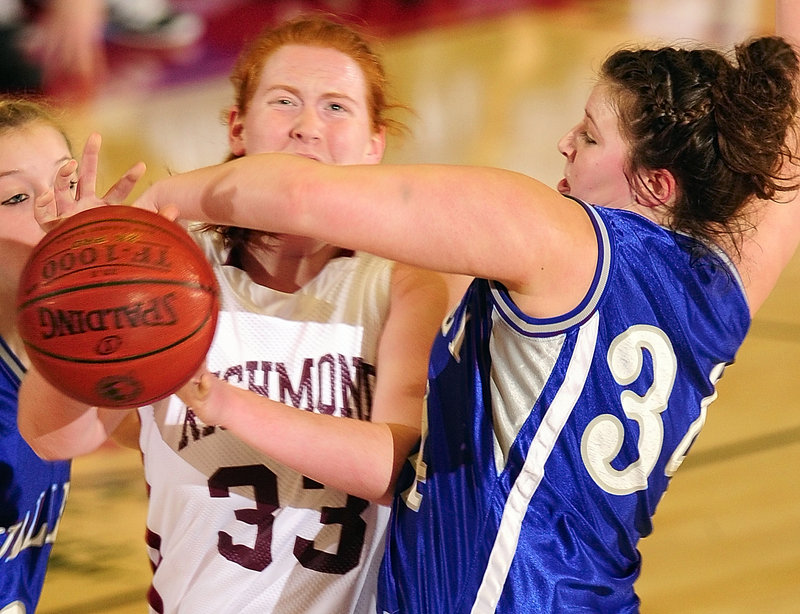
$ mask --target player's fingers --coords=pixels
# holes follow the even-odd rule
[[[57,218],[57,209],[55,201],[55,197],[53,192],[47,192],[36,198],[34,202],[34,216],[37,222],[42,226],[51,222]]]
[[[54,218],[61,217],[66,217],[73,214],[75,209],[75,198],[73,195],[73,183],[78,163],[73,159],[61,166],[57,172],[54,180],[53,189],[53,196],[52,211],[47,214]]]
[[[212,385],[215,378],[207,371],[201,375],[197,384],[197,393],[200,398],[205,399],[207,398],[211,390]]]
[[[34,202],[34,216],[36,221],[45,232],[48,232],[57,226],[64,218],[60,218],[54,192],[49,191],[36,198]]]
[[[204,376],[208,374],[204,363],[198,370],[192,378],[188,381],[175,393],[187,406],[191,406],[195,409],[201,409],[200,405],[207,398],[210,388],[210,382],[203,383]]]
[[[77,199],[90,195],[94,196],[96,192],[96,186],[97,172],[101,142],[101,137],[99,133],[92,133],[87,139],[82,155],[79,169]]]
[[[139,162],[128,170],[108,191],[102,199],[108,204],[116,204],[121,203],[129,196],[136,184],[146,171],[146,166],[143,162]]]
[[[158,213],[171,221],[176,221],[180,215],[180,211],[177,205],[171,204],[159,209]]]

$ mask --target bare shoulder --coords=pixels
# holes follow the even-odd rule
[[[410,293],[418,297],[428,294],[433,298],[446,295],[447,291],[448,275],[427,269],[399,262],[394,262],[392,272],[392,291],[393,299],[402,297]]]
[[[515,278],[525,280],[522,284],[500,279],[508,289],[516,305],[529,316],[540,318],[558,317],[572,310],[583,300],[590,288],[595,275],[599,255],[598,236],[588,207],[568,198],[563,198],[549,218],[548,232],[544,233],[541,246],[531,246],[524,251],[535,256],[532,260],[531,256],[517,258],[520,266],[525,266],[527,270],[518,272]]]

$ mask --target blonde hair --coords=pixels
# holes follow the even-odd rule
[[[52,127],[62,134],[70,151],[72,151],[71,142],[65,130],[56,117],[56,113],[47,103],[28,99],[14,98],[0,98],[0,135],[21,128],[33,123],[41,123]]]

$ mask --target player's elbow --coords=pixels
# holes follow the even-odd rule
[[[33,421],[26,419],[21,413],[18,419],[18,429],[20,434],[27,444],[40,459],[47,461],[65,460],[67,458],[62,451],[51,445],[47,436],[41,432]]]

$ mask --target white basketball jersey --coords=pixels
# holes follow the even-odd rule
[[[225,429],[204,425],[176,396],[140,410],[142,428],[140,441],[150,495],[147,539],[155,572],[149,598],[151,612],[212,613],[321,613],[374,612],[374,595],[389,509],[321,485],[255,451]],[[306,411],[370,420],[378,340],[388,312],[391,262],[362,253],[332,260],[313,281],[293,295],[256,285],[238,268],[223,264],[227,255],[215,233],[202,233],[198,239],[214,265],[220,283],[221,307],[215,339],[207,359],[208,369],[229,382]]]

